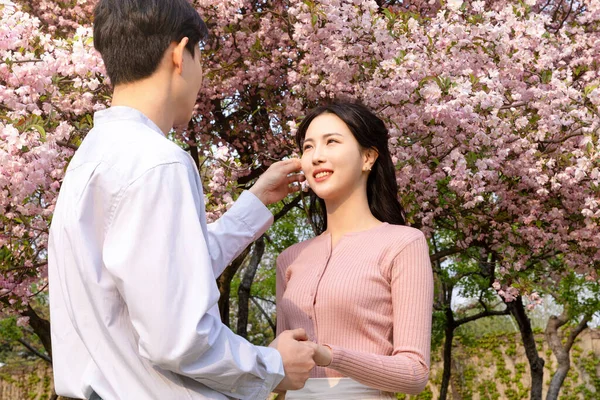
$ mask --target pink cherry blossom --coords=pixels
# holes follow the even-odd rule
[[[495,290],[509,300],[536,290],[523,273],[535,265],[546,276],[558,280],[562,272],[553,270],[548,261],[559,257],[571,270],[595,280],[600,260],[599,158],[600,100],[600,30],[600,0],[591,0],[559,26],[532,1],[450,2],[409,1],[381,7],[373,0],[274,1],[260,4],[249,0],[221,1],[195,0],[194,4],[209,25],[211,36],[204,45],[205,80],[188,129],[173,132],[172,138],[196,156],[204,181],[208,219],[216,219],[261,170],[276,160],[298,154],[293,138],[298,123],[309,108],[335,97],[359,98],[386,121],[402,200],[409,222],[431,236],[452,231],[456,247],[484,246],[497,255]],[[0,277],[0,295],[11,298],[16,308],[26,303],[34,284],[45,287],[47,232],[60,183],[73,151],[89,131],[93,112],[109,106],[110,89],[101,58],[92,46],[91,13],[96,1],[0,1],[0,246],[13,257]]]

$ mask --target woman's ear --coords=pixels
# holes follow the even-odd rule
[[[365,149],[363,152],[363,171],[371,171],[371,170],[379,155],[378,150],[374,147],[370,147],[372,148]]]

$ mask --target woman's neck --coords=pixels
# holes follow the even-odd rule
[[[370,210],[365,189],[346,197],[340,201],[326,201],[327,217],[327,233],[331,234],[332,238],[332,244],[335,245],[340,238],[346,233],[362,231],[378,226],[382,223],[374,217]]]

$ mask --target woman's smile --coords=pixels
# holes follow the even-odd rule
[[[313,174],[314,179],[315,177],[315,182],[318,183],[322,182],[328,179],[333,173],[333,171],[329,170],[321,169],[317,169]]]

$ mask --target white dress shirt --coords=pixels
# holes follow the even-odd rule
[[[125,107],[115,107],[96,113],[95,123],[70,163],[61,188],[50,231],[49,252],[49,281],[54,377],[57,394],[87,399],[93,390],[105,400],[180,399],[265,399],[285,375],[281,358],[277,350],[252,345],[222,324],[217,305],[219,294],[215,279],[246,246],[262,235],[272,222],[272,214],[252,193],[244,192],[228,212],[215,223],[207,225],[200,177],[191,156],[163,135],[159,128],[139,111]]]

